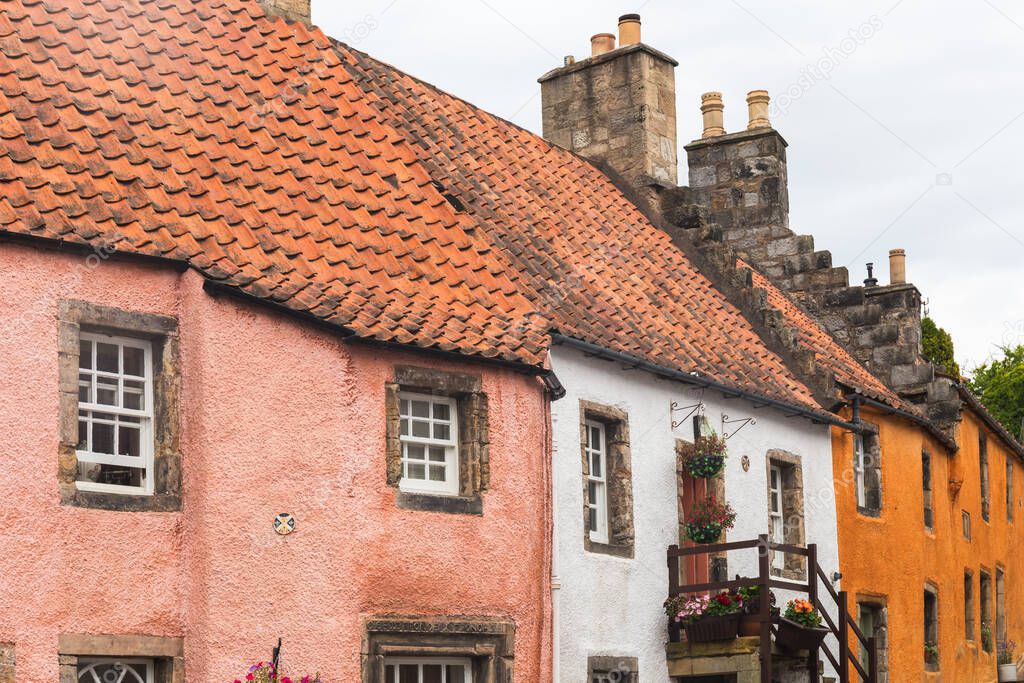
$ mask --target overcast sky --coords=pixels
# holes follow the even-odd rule
[[[843,2],[760,0],[447,0],[442,4],[409,0],[313,1],[314,20],[329,34],[537,133],[541,132],[539,75],[560,65],[565,55],[588,56],[591,34],[616,31],[617,16],[631,11],[643,14],[644,41],[676,58],[680,145],[700,135],[699,95],[711,89],[725,93],[727,130],[746,128],[745,92],[766,87],[776,99],[773,123],[788,141],[792,229],[815,236],[817,248],[832,250],[835,265],[849,265],[853,282],[865,278],[864,262],[878,262],[881,281],[888,282],[888,249],[902,246],[908,253],[908,278],[922,290],[934,319],[953,334],[959,360],[967,371],[1004,343],[1024,343],[1024,17],[1020,0],[901,0]]]

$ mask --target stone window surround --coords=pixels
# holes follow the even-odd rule
[[[857,512],[861,515],[880,518],[883,504],[880,437],[877,425],[865,423],[865,429],[862,433],[864,451],[864,473],[865,505],[857,505]]]
[[[768,505],[770,505],[771,466],[777,466],[782,470],[784,541],[787,545],[803,546],[806,542],[802,457],[780,449],[770,449],[766,455],[766,466]],[[801,581],[806,580],[807,566],[806,557],[788,553],[784,557],[784,567],[781,571],[773,568],[772,574],[788,579]]]
[[[156,663],[155,683],[185,683],[184,656],[184,642],[182,638],[133,635],[61,634],[58,639],[59,661],[59,683],[78,683],[78,661],[80,657],[125,657],[153,659]]]
[[[365,624],[361,655],[362,683],[385,683],[384,659],[392,657],[441,657],[470,659],[473,671],[473,683],[506,683],[512,680],[515,645],[515,626],[513,622],[498,619],[475,617],[418,617],[384,616],[368,620]]]
[[[639,677],[638,658],[623,656],[589,656],[587,663],[587,683],[592,683],[596,674],[618,674],[617,678],[611,679],[620,683],[639,683]]]
[[[63,300],[60,305],[58,339],[58,354],[60,385],[60,442],[58,456],[58,479],[62,505],[118,511],[155,512],[171,512],[181,510],[181,473],[180,422],[178,400],[180,393],[180,370],[178,324],[176,318],[126,310],[75,300]],[[153,343],[154,451],[154,495],[132,495],[79,491],[75,482],[77,478],[79,336],[82,329],[145,338]]]
[[[634,531],[632,473],[628,417],[627,413],[620,409],[580,399],[580,449],[582,468],[583,537],[585,551],[630,559],[634,558]],[[586,453],[587,435],[586,420],[604,423],[607,452],[606,475],[607,487],[609,544],[599,543],[590,539],[590,510],[587,504],[588,490],[589,460]]]
[[[887,597],[873,594],[857,594],[856,599],[858,610],[858,626],[861,607],[865,605],[877,610],[880,620],[875,626],[876,643],[878,647],[878,683],[889,683],[889,660],[888,651],[889,647],[888,626],[888,614]],[[870,638],[871,634],[864,633],[865,637]]]
[[[385,384],[387,484],[396,490],[396,504],[403,509],[477,515],[483,515],[483,494],[489,487],[490,477],[488,415],[488,399],[482,388],[481,376],[410,366],[396,366],[394,380]],[[458,414],[459,442],[459,496],[450,496],[408,492],[399,490],[402,473],[400,429],[400,405],[399,394],[404,391],[455,398]]]

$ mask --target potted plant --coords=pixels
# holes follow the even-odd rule
[[[723,469],[727,453],[726,442],[722,437],[715,435],[705,437],[698,437],[693,444],[684,444],[681,449],[682,462],[685,469],[690,475],[696,478],[710,479],[716,476]]]
[[[776,642],[779,647],[791,650],[810,650],[819,646],[829,630],[822,627],[822,617],[809,601],[801,599],[795,599],[788,602],[785,612],[779,621],[779,627]]]
[[[1014,641],[999,641],[997,647],[998,679],[1000,683],[1013,683],[1018,681],[1018,669],[1014,657],[1016,645]]]
[[[717,542],[724,531],[733,528],[737,514],[728,503],[721,503],[713,495],[695,504],[693,512],[685,525],[687,537],[694,542],[700,544],[709,544]]]
[[[723,592],[712,597],[706,596],[694,596],[684,600],[676,620],[681,623],[686,633],[688,642],[702,643],[734,639],[737,635],[742,606],[742,599],[736,593]]]
[[[982,649],[986,652],[991,653],[993,650],[993,635],[991,627],[988,621],[983,621],[980,628]]]
[[[248,671],[244,678],[245,683],[322,683],[319,672],[314,676],[307,675],[298,679],[294,679],[276,670],[273,663],[260,662],[249,667]],[[242,683],[242,679],[235,678],[234,683]]]

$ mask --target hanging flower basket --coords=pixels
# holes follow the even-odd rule
[[[695,543],[702,544],[711,544],[715,543],[720,539],[723,532],[722,526],[717,524],[698,525],[687,522],[685,526],[687,537]]]
[[[710,544],[718,541],[724,531],[733,528],[736,517],[736,513],[728,503],[721,503],[712,495],[695,505],[692,515],[686,522],[684,527],[688,538],[692,541],[699,544]]]
[[[711,479],[721,472],[724,466],[727,453],[725,440],[718,436],[698,437],[693,444],[685,444],[681,450],[682,461],[684,469],[692,476],[696,478]]]
[[[780,647],[791,651],[802,650],[811,650],[819,646],[830,629],[821,627],[822,619],[820,615],[810,602],[800,599],[796,599],[789,602],[785,613],[780,619],[776,644]]]

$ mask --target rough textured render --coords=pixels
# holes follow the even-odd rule
[[[591,160],[603,161],[637,187],[650,184],[673,188],[677,183],[677,164],[674,60],[646,45],[639,44],[626,47],[555,70],[541,77],[544,138]]]
[[[0,643],[17,643],[18,681],[58,681],[58,637],[62,634],[113,634],[184,637],[187,681],[235,680],[251,662],[266,659],[278,636],[284,635],[287,661],[338,681],[360,681],[359,653],[367,620],[387,616],[445,616],[456,606],[461,616],[515,623],[515,683],[530,683],[550,678],[545,627],[549,569],[544,396],[536,377],[484,364],[443,362],[416,351],[397,352],[344,341],[342,336],[228,297],[210,297],[198,273],[114,259],[89,267],[84,256],[2,242],[0,246],[0,318],[0,356],[6,358],[0,394],[19,410],[5,412],[0,451],[20,455],[3,460],[0,493],[17,525],[6,530],[0,562]],[[120,512],[61,506],[57,475],[59,451],[58,322],[61,300],[102,302],[117,309],[177,318],[180,332],[181,388],[182,512]],[[400,509],[386,480],[385,389],[400,366],[426,366],[443,372],[475,374],[488,398],[490,475],[482,516],[437,514]],[[295,533],[282,537],[273,532],[274,515],[291,512],[297,521]]]

